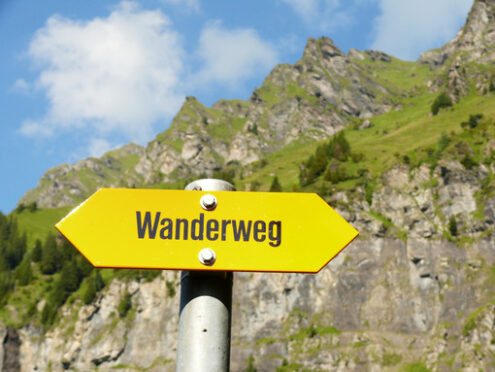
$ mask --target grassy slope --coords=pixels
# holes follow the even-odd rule
[[[28,240],[28,248],[32,247],[36,239],[44,240],[49,233],[56,233],[54,225],[72,209],[72,207],[60,207],[62,208],[48,209],[38,209],[37,211],[33,212],[26,210],[20,213],[15,213],[19,226],[21,232],[26,232]]]
[[[443,131],[448,134],[460,134],[462,130],[460,123],[467,120],[471,114],[482,113],[487,118],[495,118],[495,96],[478,96],[473,94],[463,99],[454,108],[441,111],[437,116],[428,116],[429,108],[434,97],[430,95],[422,97],[421,101],[412,106],[405,108],[403,112],[391,112],[373,119],[374,127],[361,131],[347,131],[347,137],[354,151],[362,152],[367,160],[366,165],[373,175],[378,175],[397,161],[395,154],[403,155],[416,153],[418,149],[435,145]]]
[[[489,95],[485,96],[471,95],[465,98],[453,108],[441,111],[437,116],[429,116],[429,110],[432,102],[436,95],[428,94],[415,99],[401,111],[392,111],[388,113],[371,119],[373,127],[363,130],[358,130],[351,128],[345,129],[345,135],[351,146],[353,153],[364,153],[364,159],[356,164],[350,163],[348,169],[353,172],[360,168],[368,170],[373,177],[377,177],[396,163],[406,154],[415,161],[420,155],[420,150],[435,146],[443,132],[457,140],[461,139],[468,143],[477,142],[467,133],[463,133],[460,123],[467,120],[471,114],[483,113],[485,120],[495,120],[495,95]],[[270,155],[266,158],[267,164],[260,169],[256,169],[253,174],[235,182],[239,190],[248,189],[250,183],[257,182],[261,185],[259,190],[267,190],[274,175],[277,175],[285,192],[299,190],[299,165],[311,155],[320,143],[303,144],[297,143]],[[337,188],[346,189],[355,185],[351,180],[336,185]],[[318,191],[318,182],[299,191]]]

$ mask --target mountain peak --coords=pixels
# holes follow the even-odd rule
[[[309,37],[304,50],[303,58],[308,57],[318,59],[322,57],[326,59],[336,57],[336,56],[345,57],[345,55],[334,43],[329,37],[323,37],[316,39]]]
[[[433,67],[444,65],[446,61],[455,56],[457,62],[459,58],[462,62],[468,62],[476,60],[482,63],[486,63],[495,59],[495,0],[475,0],[465,23],[458,33],[455,38],[440,48],[423,53],[418,61],[428,64]]]

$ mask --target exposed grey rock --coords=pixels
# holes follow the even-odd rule
[[[478,61],[480,63],[489,63],[495,59],[495,3],[491,0],[475,0],[466,22],[454,39],[439,49],[429,51],[422,54],[419,61],[423,63],[427,63],[433,67],[441,66],[450,58],[458,53],[462,62]]]
[[[362,122],[362,123],[359,127],[360,130],[371,128],[373,126],[370,120],[368,119],[367,119]]]
[[[2,351],[0,354],[2,358],[0,363],[1,370],[5,372],[17,372],[21,371],[21,363],[19,350],[21,345],[21,340],[18,331],[12,327],[8,327],[0,332],[0,340],[2,340]]]
[[[391,56],[390,56],[383,52],[374,50],[368,50],[364,52],[370,57],[372,61],[379,60],[383,62],[391,62],[392,60]]]

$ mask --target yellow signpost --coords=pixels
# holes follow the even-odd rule
[[[104,189],[99,190],[59,222],[56,227],[95,267],[232,271],[290,272],[316,273],[323,267],[357,236],[358,232],[331,208],[317,194],[301,193],[280,193],[133,189]]]

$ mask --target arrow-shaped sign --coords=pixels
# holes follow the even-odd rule
[[[284,272],[299,272],[316,273],[323,267],[357,236],[358,232],[331,208],[317,194],[301,193],[284,193],[164,190],[134,189],[100,189],[58,223],[56,227],[95,267],[202,270]]]

